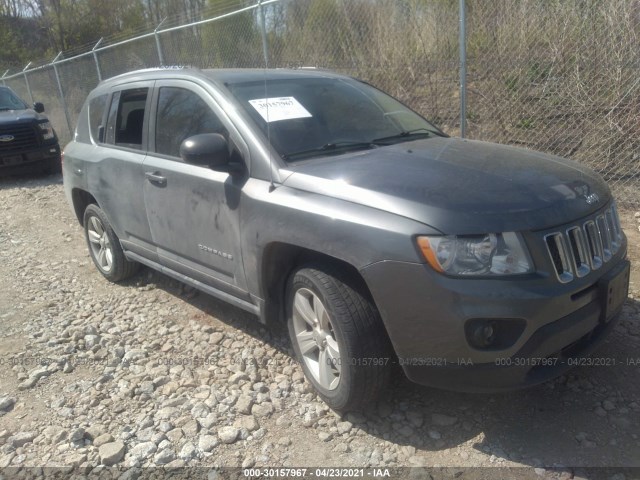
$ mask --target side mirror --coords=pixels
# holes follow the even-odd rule
[[[180,155],[185,163],[196,165],[207,166],[213,169],[228,166],[230,159],[227,140],[221,134],[208,133],[195,135],[188,138],[183,141],[180,147]]]
[[[43,103],[39,102],[35,102],[33,106],[33,109],[38,113],[43,113],[45,110]]]

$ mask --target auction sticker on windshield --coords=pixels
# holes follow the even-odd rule
[[[274,122],[284,120],[313,117],[294,97],[274,97],[268,98],[249,100],[249,102],[263,118],[266,122]]]

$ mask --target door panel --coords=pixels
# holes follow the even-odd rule
[[[97,199],[101,207],[105,212],[125,248],[156,261],[155,249],[152,244],[151,233],[147,219],[143,192],[140,188],[143,178],[143,161],[146,155],[147,140],[146,127],[148,121],[145,116],[151,104],[151,95],[153,82],[137,82],[119,87],[113,91],[107,118],[105,143],[96,147],[97,166],[96,175],[91,178],[90,191],[97,192]],[[123,117],[133,119],[131,112],[136,109],[137,123],[122,121]],[[123,131],[128,133],[130,142],[124,143]]]
[[[157,249],[160,263],[170,268],[221,290],[247,298],[240,246],[239,214],[241,189],[246,179],[232,177],[229,173],[214,171],[207,167],[186,164],[177,157],[181,140],[199,133],[221,133],[225,131],[228,139],[230,127],[221,121],[215,105],[205,90],[188,82],[166,81],[157,83],[152,112],[155,127],[153,152],[148,153],[143,165],[144,175],[143,190],[147,214],[153,242]]]

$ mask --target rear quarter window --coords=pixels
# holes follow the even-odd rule
[[[103,124],[104,115],[107,102],[107,93],[94,98],[90,101],[89,108],[89,119],[90,131],[92,139],[95,143],[103,143],[105,138],[99,138],[99,127],[104,125]],[[103,130],[103,137],[104,135],[104,128]]]

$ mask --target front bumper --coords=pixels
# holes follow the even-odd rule
[[[487,392],[509,390],[531,386],[558,376],[577,365],[599,345],[616,323],[621,306],[605,315],[605,291],[600,287],[609,279],[626,275],[626,289],[628,285],[629,263],[626,259],[626,242],[615,257],[598,271],[569,285],[557,282],[551,278],[534,275],[507,280],[501,279],[484,280],[452,278],[436,274],[425,265],[396,262],[382,262],[368,266],[362,272],[381,314],[400,364],[408,378],[417,383],[456,391]],[[511,345],[501,349],[485,350],[472,346],[465,332],[465,324],[471,319],[493,319],[497,322],[516,319],[524,324],[523,331]]]
[[[8,173],[15,174],[30,171],[40,168],[54,168],[60,163],[61,153],[59,144],[57,143],[37,147],[23,152],[0,153],[0,173]]]

